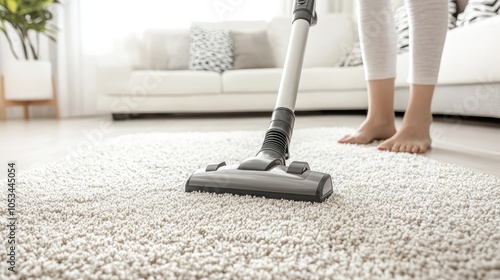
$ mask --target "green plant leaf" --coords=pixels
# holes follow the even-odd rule
[[[44,6],[42,7],[46,7],[54,2],[53,0],[43,0],[42,5]]]
[[[57,42],[57,40],[55,36],[50,35],[46,34],[47,38],[49,38],[51,41],[56,42]]]
[[[17,0],[5,0],[6,2],[6,6],[9,11],[13,13],[17,13],[19,5],[19,4]]]
[[[60,0],[0,0],[0,31],[8,37],[8,35],[19,38],[23,48],[24,57],[28,58],[27,54],[28,48],[31,53],[38,53],[37,46],[32,44],[28,35],[33,33],[37,36],[41,34],[47,37],[51,40],[56,41],[58,28],[51,23],[53,16],[49,6],[52,4],[59,4]],[[16,51],[10,43],[12,53],[15,55]],[[5,24],[11,24],[12,29],[6,28]]]

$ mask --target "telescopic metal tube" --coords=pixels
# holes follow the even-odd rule
[[[293,22],[291,35],[282,75],[275,108],[284,107],[294,111],[296,101],[300,78],[307,41],[308,34],[310,26],[309,22],[303,19],[298,19]]]

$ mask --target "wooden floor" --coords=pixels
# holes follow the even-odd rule
[[[12,160],[16,161],[20,172],[43,166],[48,163],[64,158],[67,154],[82,151],[93,145],[99,145],[103,140],[127,134],[150,132],[222,131],[235,130],[263,130],[267,128],[269,121],[269,116],[265,115],[209,116],[174,116],[151,119],[137,119],[117,122],[113,122],[109,116],[104,116],[87,118],[55,120],[49,119],[24,121],[20,120],[10,120],[0,123],[0,162],[5,168],[0,168],[0,178],[5,178],[6,174],[6,162]],[[465,166],[500,177],[500,122],[474,122],[457,119],[447,119],[436,117],[432,127],[433,149],[424,156],[438,160]],[[304,128],[338,126],[355,128],[363,121],[364,117],[360,115],[305,114],[297,117],[295,128]],[[398,126],[402,120],[398,118],[397,122]]]

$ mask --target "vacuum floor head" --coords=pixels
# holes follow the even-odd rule
[[[274,165],[266,170],[251,170],[245,169],[244,165],[227,166],[223,163],[210,165],[206,168],[195,171],[188,180],[185,187],[185,192],[190,192],[197,191],[219,193],[219,194],[226,193],[241,195],[261,196],[271,198],[305,201],[322,202],[332,194],[333,190],[331,175],[309,170],[309,165],[304,162],[292,162],[288,167],[280,164]]]

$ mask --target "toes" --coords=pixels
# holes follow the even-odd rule
[[[338,143],[345,144],[367,144],[371,142],[373,142],[372,141],[366,138],[366,136],[359,134],[355,134],[343,138],[339,140],[338,139]]]
[[[401,153],[405,153],[406,151],[406,149],[407,145],[403,143],[403,144],[400,145],[399,150],[398,152]]]
[[[346,143],[346,141],[350,138],[352,137],[350,135],[346,135],[337,141],[339,142],[337,143]]]
[[[413,146],[412,150],[411,148],[411,153],[419,153],[420,148],[418,147],[420,146]]]
[[[383,151],[390,151],[392,147],[392,143],[385,141],[376,147],[378,148],[376,149]]]
[[[396,143],[392,146],[391,151],[394,152],[399,152],[399,150],[401,145],[400,143]]]
[[[427,151],[430,147],[430,145],[420,145],[419,148],[419,153],[421,154],[427,152]]]
[[[412,151],[414,147],[413,145],[407,145],[405,151],[407,153],[412,153]]]

